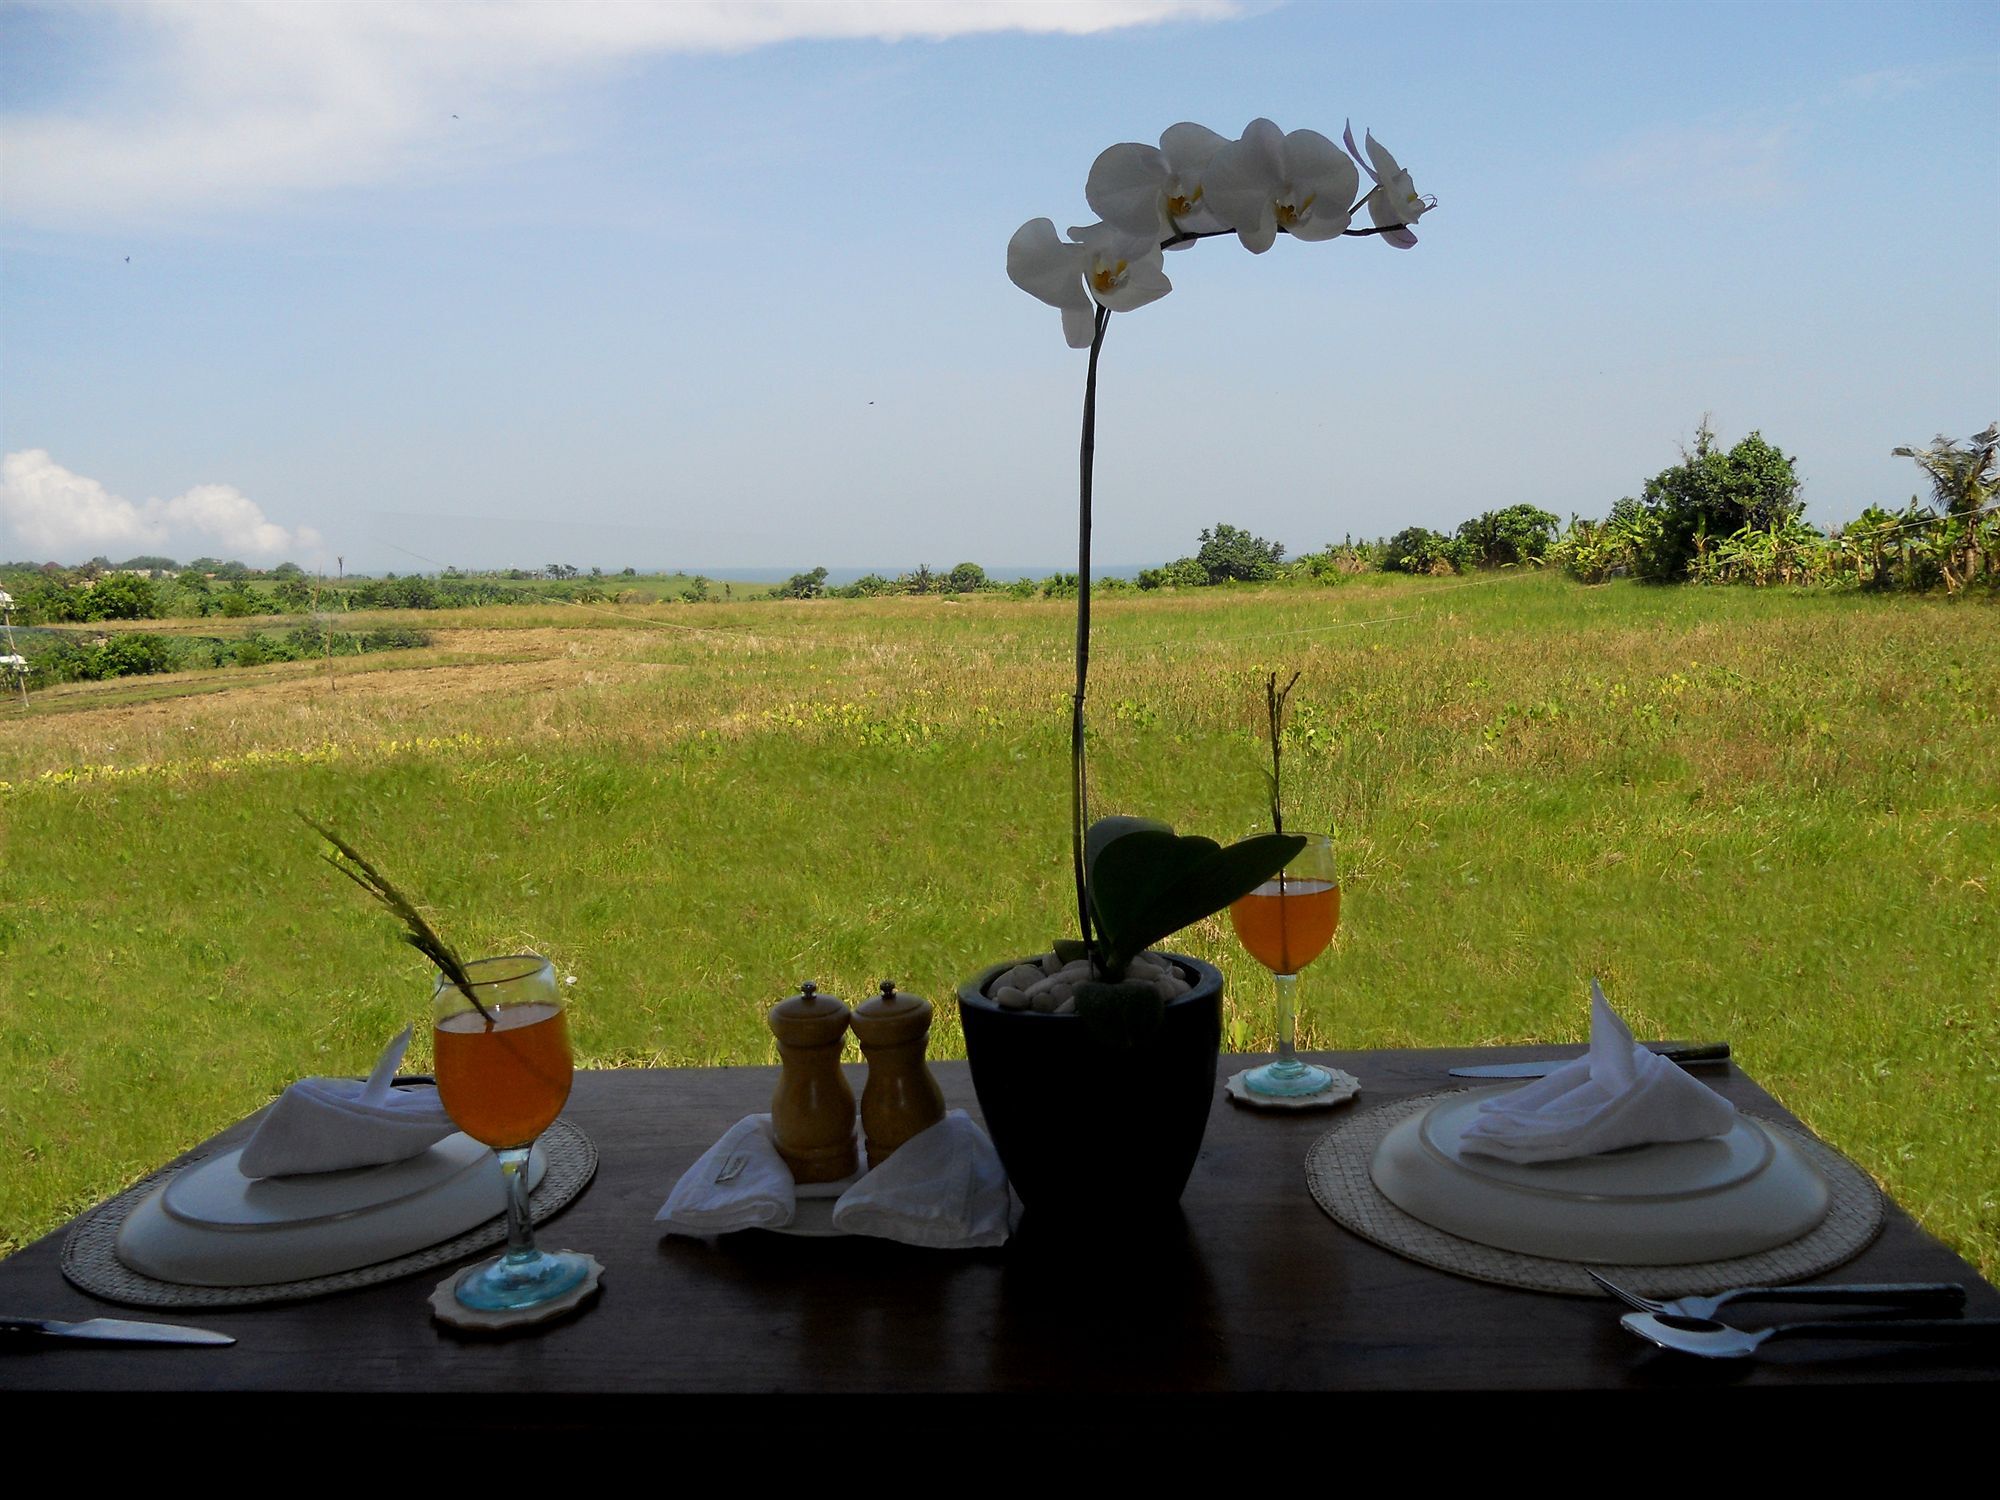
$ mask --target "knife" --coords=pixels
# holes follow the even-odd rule
[[[1496,1079],[1519,1079],[1543,1077],[1581,1058],[1492,1064],[1450,1068],[1449,1073],[1453,1077]],[[1657,1055],[1686,1068],[1723,1065],[1729,1062],[1731,1055],[1729,1043],[1712,1043],[1678,1047],[1654,1046],[1650,1048]]]
[[[10,1336],[68,1338],[123,1344],[203,1345],[216,1346],[233,1345],[236,1341],[232,1336],[194,1327],[103,1318],[72,1322],[0,1315],[0,1347],[4,1347]]]

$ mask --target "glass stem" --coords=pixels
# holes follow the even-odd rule
[[[1303,1072],[1304,1066],[1295,1056],[1295,1031],[1296,1011],[1295,990],[1299,975],[1274,973],[1273,977],[1277,994],[1277,1042],[1278,1060],[1273,1066],[1275,1072],[1286,1075]]]
[[[506,1189],[507,1243],[506,1262],[517,1263],[531,1259],[537,1254],[528,1202],[528,1166],[531,1148],[523,1147],[497,1151]]]

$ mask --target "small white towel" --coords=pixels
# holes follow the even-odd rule
[[[1679,1067],[1637,1043],[1593,979],[1590,1053],[1536,1082],[1488,1100],[1459,1136],[1462,1149],[1522,1164],[1576,1158],[1643,1144],[1693,1140],[1723,1135],[1733,1127],[1736,1111],[1730,1102]]]
[[[279,1097],[242,1152],[238,1167],[247,1178],[309,1174],[390,1163],[416,1156],[457,1130],[440,1103],[435,1087],[393,1088],[394,1076],[411,1036],[408,1026],[389,1043],[367,1080],[318,1077],[297,1081]]]
[[[771,1131],[771,1116],[767,1113],[748,1116],[734,1125],[683,1174],[656,1216],[668,1233],[702,1237],[755,1227],[778,1228],[791,1224],[796,1214],[796,1192],[793,1178],[777,1150]]]
[[[840,1197],[833,1210],[833,1226],[847,1233],[880,1237],[922,1247],[964,1249],[1004,1244],[1009,1235],[1010,1195],[1007,1177],[987,1133],[962,1110],[951,1110],[944,1119],[908,1140]]]

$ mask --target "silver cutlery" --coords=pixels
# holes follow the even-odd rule
[[[99,1318],[76,1322],[0,1315],[0,1348],[15,1339],[40,1338],[61,1338],[124,1344],[196,1345],[218,1346],[232,1345],[237,1341],[229,1335],[189,1326]]]
[[[1942,1343],[2000,1348],[2000,1318],[1888,1320],[1858,1319],[1795,1323],[1748,1331],[1709,1319],[1640,1312],[1623,1314],[1621,1326],[1661,1348],[1704,1358],[1744,1358],[1772,1339],[1800,1339]]]
[[[1449,1076],[1468,1078],[1507,1079],[1544,1077],[1581,1059],[1571,1058],[1464,1066],[1448,1069]],[[1727,1065],[1732,1054],[1727,1042],[1683,1046],[1649,1045],[1649,1050],[1684,1068]]]
[[[1640,1312],[1711,1321],[1722,1307],[1741,1301],[1863,1304],[1898,1308],[1914,1313],[1949,1315],[1961,1312],[1967,1296],[1963,1286],[1956,1284],[1853,1284],[1820,1286],[1742,1287],[1710,1295],[1687,1296],[1661,1302],[1630,1292],[1593,1270],[1587,1270],[1592,1279],[1611,1296]]]

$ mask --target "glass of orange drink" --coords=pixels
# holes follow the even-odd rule
[[[1275,876],[1233,903],[1229,911],[1236,934],[1250,954],[1273,974],[1278,996],[1277,1060],[1250,1071],[1243,1082],[1249,1091],[1269,1097],[1303,1097],[1327,1090],[1333,1081],[1330,1071],[1302,1061],[1294,1053],[1298,973],[1326,949],[1338,928],[1341,893],[1329,835],[1307,834],[1305,847]]]
[[[507,1250],[497,1259],[466,1272],[456,1288],[456,1299],[467,1307],[484,1310],[512,1310],[537,1305],[572,1291],[588,1274],[588,1258],[568,1252],[550,1253],[536,1247],[528,1203],[528,1165],[532,1143],[559,1116],[571,1089],[573,1066],[562,995],[549,959],[529,954],[476,960],[464,965],[471,994],[440,974],[433,998],[434,1072],[443,1105],[460,1130],[496,1151],[506,1188]]]

